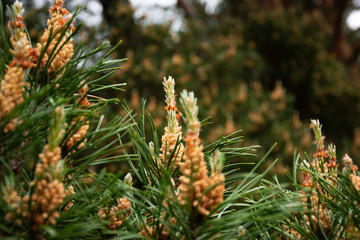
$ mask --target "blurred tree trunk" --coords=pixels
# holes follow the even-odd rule
[[[188,18],[193,17],[196,13],[196,9],[193,4],[191,0],[177,0],[177,5],[176,3],[177,8],[182,9],[183,9],[185,13],[185,17]]]
[[[346,23],[347,14],[356,8],[352,0],[343,0],[339,1],[337,0],[317,1],[313,0],[313,6],[312,12],[319,12],[325,17],[327,24],[331,31],[332,37],[332,45],[329,51],[341,62],[346,66],[347,66],[353,79],[355,83],[360,84],[360,73],[358,67],[358,60],[360,52],[360,38],[356,34],[357,30],[351,30],[347,28]]]
[[[131,5],[130,4],[129,0],[100,0],[101,5],[102,3],[103,9],[103,13],[105,18],[108,23],[112,23],[118,21],[118,19],[116,15],[117,7],[120,5],[127,6]]]
[[[135,23],[134,14],[135,10],[133,8],[129,0],[99,0],[103,7],[103,15],[107,25],[109,28],[109,38],[112,44],[116,44],[121,39],[128,49],[135,47],[134,45],[139,37],[140,27]]]

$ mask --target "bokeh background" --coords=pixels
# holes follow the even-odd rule
[[[190,0],[79,0],[75,1],[65,1],[67,8],[73,11],[77,5],[84,5],[76,23],[83,22],[83,29],[77,41],[85,43],[90,49],[108,40],[114,46],[117,42],[123,41],[113,58],[127,58],[122,69],[107,80],[109,84],[117,82],[127,82],[126,91],[102,92],[106,97],[116,97],[126,100],[135,112],[140,112],[141,97],[147,99],[147,111],[151,113],[160,132],[165,123],[164,96],[161,82],[164,76],[172,75],[177,82],[176,89],[178,93],[184,88],[194,91],[198,98],[201,119],[211,118],[201,132],[202,141],[209,143],[240,128],[245,138],[245,145],[261,145],[257,155],[263,155],[274,143],[278,143],[269,159],[280,158],[280,163],[274,171],[281,173],[292,165],[294,151],[313,153],[313,140],[309,127],[310,119],[320,119],[327,142],[336,143],[339,154],[349,153],[357,164],[360,156],[360,73],[359,64],[360,44],[359,17],[360,1],[344,0],[214,0],[210,1]],[[50,1],[26,0],[24,3],[27,15],[25,21],[32,39],[37,41],[48,17],[45,10],[49,8]],[[123,114],[121,104],[112,106],[107,115]]]

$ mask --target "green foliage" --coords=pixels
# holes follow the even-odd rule
[[[234,133],[204,147],[205,159],[208,166],[211,156],[217,151],[221,151],[225,156],[225,163],[224,172],[226,189],[224,202],[212,211],[211,215],[203,219],[199,215],[190,213],[179,203],[175,197],[178,193],[171,180],[175,180],[175,186],[178,186],[177,179],[179,171],[172,172],[172,168],[162,169],[155,163],[159,157],[159,147],[156,130],[152,127],[152,135],[149,139],[145,130],[146,114],[140,115],[140,126],[136,125],[131,134],[135,147],[137,161],[131,164],[132,171],[140,182],[134,184],[142,186],[143,190],[139,195],[144,203],[137,206],[139,213],[138,218],[142,218],[139,224],[143,230],[147,225],[152,231],[145,234],[149,234],[155,239],[177,239],[181,236],[187,239],[201,239],[205,238],[224,239],[233,239],[239,237],[246,239],[254,239],[260,236],[264,239],[270,239],[283,231],[277,228],[278,224],[293,212],[298,211],[302,204],[295,204],[288,201],[289,197],[281,186],[268,181],[263,181],[264,177],[276,162],[260,175],[256,173],[257,169],[264,164],[267,156],[272,149],[256,164],[249,173],[242,173],[239,167],[245,165],[252,165],[252,163],[245,163],[240,160],[252,153],[256,147],[232,147],[244,139],[238,133]],[[152,140],[154,144],[154,149],[149,148],[146,139]],[[169,158],[173,158],[179,147],[179,141]],[[155,126],[152,117],[148,115],[148,121],[150,125]],[[164,238],[164,228],[170,234]],[[244,229],[243,233],[238,229]],[[144,215],[147,219],[142,219]]]
[[[183,88],[192,89],[199,98],[199,115],[201,119],[211,116],[210,120],[213,124],[203,128],[202,135],[207,143],[221,137],[223,132],[228,134],[237,129],[242,129],[251,145],[261,143],[264,149],[270,148],[274,142],[273,138],[268,136],[277,136],[279,143],[275,150],[279,158],[288,166],[295,146],[300,150],[307,150],[310,143],[299,138],[306,135],[307,130],[301,123],[294,107],[295,100],[292,92],[285,89],[286,94],[281,101],[275,101],[271,99],[271,95],[274,90],[275,84],[264,84],[263,79],[270,67],[266,60],[257,49],[256,43],[248,37],[247,23],[237,18],[232,18],[220,12],[216,14],[207,14],[202,4],[193,1],[196,12],[194,16],[182,19],[184,28],[176,32],[171,31],[172,23],[152,24],[145,24],[143,18],[137,19],[135,26],[133,21],[123,21],[134,16],[134,10],[131,5],[120,3],[115,4],[108,12],[105,8],[105,19],[112,18],[107,23],[111,29],[110,40],[114,42],[122,38],[125,47],[118,50],[119,55],[125,55],[128,59],[122,71],[113,77],[126,80],[130,89],[124,96],[131,99],[130,106],[138,110],[140,109],[140,96],[149,98],[147,109],[152,113],[156,125],[160,127],[164,114],[162,103],[162,94],[158,90],[161,86],[161,79],[170,72],[177,81],[177,88]],[[280,79],[284,85],[290,77]],[[296,125],[297,133],[293,134],[291,130]],[[279,79],[271,76],[271,81],[275,82]],[[265,154],[267,150],[260,150],[260,154]],[[123,17],[114,18],[119,15]],[[127,24],[126,27],[120,24]]]
[[[69,36],[72,18],[56,32],[50,31],[50,37],[40,52],[40,58],[36,65],[27,69],[24,80],[28,84],[22,89],[23,99],[12,112],[1,119],[0,128],[1,195],[0,202],[0,236],[5,239],[17,238],[26,239],[35,239],[43,237],[47,239],[103,239],[108,238],[131,239],[151,237],[160,238],[166,229],[169,239],[176,239],[182,237],[186,239],[203,238],[227,239],[236,238],[239,234],[250,239],[260,236],[269,239],[283,231],[275,228],[277,223],[298,209],[296,205],[288,202],[288,198],[281,186],[268,181],[262,181],[268,170],[259,175],[255,171],[263,164],[267,156],[263,157],[249,173],[239,172],[239,167],[244,165],[245,156],[252,155],[255,147],[237,147],[243,139],[238,132],[222,138],[204,147],[205,161],[210,169],[209,162],[216,151],[221,151],[225,157],[224,174],[226,178],[225,184],[226,190],[223,202],[214,208],[209,215],[205,217],[187,209],[177,199],[177,191],[172,179],[178,183],[179,169],[172,170],[169,166],[161,169],[155,160],[159,158],[160,149],[157,131],[151,116],[145,112],[145,104],[143,104],[139,122],[133,113],[125,106],[126,114],[109,119],[104,118],[103,112],[109,104],[118,103],[119,99],[106,99],[97,97],[92,94],[105,89],[119,90],[124,84],[103,85],[101,81],[112,74],[123,60],[110,58],[118,45],[89,66],[86,64],[92,57],[109,49],[109,44],[103,44],[92,51],[82,45],[78,45],[73,56],[56,71],[51,73],[48,69],[73,35],[78,32],[79,26]],[[111,162],[119,164],[126,160],[132,169],[133,182],[128,174],[124,181],[120,180],[124,172],[108,173],[105,168],[97,172],[95,167]],[[2,56],[12,56],[9,43],[3,41]],[[150,136],[154,144],[153,149],[149,148],[146,128],[147,122],[150,126]],[[51,53],[45,53],[56,36],[65,41],[57,41]],[[6,59],[2,59],[2,69],[12,69],[17,63],[7,64]],[[179,138],[174,150],[168,158],[173,159],[182,139]],[[6,131],[7,125],[16,119],[14,127]],[[79,135],[78,140],[74,140],[75,135]],[[48,209],[49,204],[56,204]],[[212,186],[205,194],[216,186]]]
[[[124,59],[115,59],[119,44],[112,48],[106,42],[93,50],[78,44],[73,55],[52,73],[49,69],[75,34],[79,32],[81,24],[75,29],[71,29],[72,20],[78,13],[78,8],[58,31],[49,30],[50,34],[32,67],[26,68],[21,91],[23,97],[10,113],[0,115],[0,237],[6,239],[237,239],[353,239],[359,236],[359,203],[360,176],[356,166],[348,156],[344,156],[344,171],[337,170],[335,146],[324,148],[320,122],[312,120],[312,127],[316,137],[317,151],[312,159],[306,156],[298,166],[300,157],[295,154],[293,176],[287,173],[294,186],[282,185],[276,176],[271,181],[265,178],[278,161],[273,161],[262,171],[271,154],[290,155],[295,145],[305,147],[311,142],[299,118],[291,109],[292,95],[287,95],[279,81],[273,89],[260,81],[268,63],[255,49],[262,46],[238,37],[244,31],[241,22],[233,26],[232,18],[224,18],[224,35],[219,35],[219,30],[210,24],[207,28],[200,28],[204,12],[200,11],[198,18],[188,24],[189,29],[181,33],[179,44],[174,41],[160,54],[171,53],[171,64],[161,61],[161,70],[171,70],[180,75],[184,69],[200,79],[197,84],[200,103],[198,108],[193,94],[182,94],[195,104],[186,109],[184,120],[188,124],[187,135],[182,127],[171,151],[166,140],[166,128],[160,143],[158,127],[149,110],[144,101],[134,111],[123,102],[123,114],[107,118],[104,113],[109,106],[119,103],[118,98],[106,99],[95,95],[105,91],[120,91],[124,83],[103,84],[104,79],[117,72]],[[273,144],[256,164],[247,157],[254,157],[257,145],[245,147],[240,132],[236,131],[201,146],[200,141],[208,134],[199,131],[197,111],[205,115],[214,100],[219,100],[222,107],[228,103],[231,114],[221,107],[213,112],[245,127],[247,135],[256,140],[258,131],[273,141],[273,133],[281,134],[280,150]],[[173,163],[181,151],[183,164],[190,157],[204,162],[207,181],[213,176],[221,176],[223,180],[215,182],[192,198],[180,198],[184,192],[182,187],[189,181],[194,189],[201,185],[185,172],[181,163],[178,168]],[[17,52],[12,50],[2,24],[0,30],[1,39],[0,64],[1,75],[0,104],[4,101],[8,72],[15,68],[23,68]],[[134,77],[138,74],[150,77],[160,69],[147,60],[138,68],[130,58],[122,74]],[[152,42],[153,49],[145,47],[145,53],[152,54],[168,27],[151,26],[147,29],[159,30],[160,38],[156,31],[142,32],[142,38]],[[220,203],[212,206],[206,214],[200,211],[202,200],[215,201],[210,194],[219,186],[224,186]],[[127,163],[131,169],[123,181],[124,171],[109,173],[104,166],[109,163],[118,164]],[[234,93],[233,73],[238,77],[239,96]],[[297,182],[297,170],[304,172],[302,185]],[[216,54],[219,60],[212,65],[205,60]],[[181,75],[179,86],[186,86],[191,82]],[[178,114],[173,92],[173,102],[167,108]],[[322,47],[315,42],[308,42],[315,52]],[[241,105],[248,119],[237,117],[242,112],[236,107]],[[201,40],[185,41],[187,33]],[[154,91],[159,92],[162,87],[149,83]],[[212,84],[208,93],[205,88],[208,79]],[[290,80],[302,82],[299,75]],[[120,13],[126,14],[129,9],[124,7]],[[318,85],[319,89],[327,91],[326,87]],[[173,122],[173,134],[178,123]],[[277,14],[274,21],[282,21]],[[326,56],[324,62],[333,63]],[[156,104],[152,109],[163,108]],[[284,24],[284,32],[290,31]],[[264,140],[267,146],[272,141]],[[216,126],[208,129],[217,131]],[[198,168],[194,163],[191,170]],[[244,61],[239,66],[236,61]],[[227,91],[219,91],[223,86]]]
[[[120,83],[110,86],[98,85],[103,76],[115,71],[123,60],[116,60],[110,59],[110,55],[116,48],[109,50],[110,44],[104,44],[91,51],[80,44],[75,51],[73,58],[62,67],[58,73],[51,75],[40,67],[41,59],[35,68],[27,70],[24,81],[28,83],[23,92],[24,99],[22,103],[18,105],[10,115],[1,120],[0,126],[1,196],[1,220],[0,225],[2,237],[33,238],[43,235],[50,239],[62,237],[69,238],[90,238],[97,239],[97,233],[107,225],[96,216],[98,206],[103,205],[102,196],[108,192],[120,193],[112,189],[118,188],[117,177],[109,175],[104,171],[97,175],[92,174],[89,167],[100,162],[113,161],[123,161],[128,159],[114,153],[127,145],[119,143],[118,138],[122,137],[128,132],[130,125],[128,116],[116,117],[104,124],[103,110],[109,104],[117,103],[119,99],[102,99],[94,98],[90,100],[91,106],[83,108],[80,104],[78,92],[85,84],[89,85],[92,93],[109,88],[117,88],[125,85]],[[62,211],[56,226],[42,224],[39,228],[34,227],[36,219],[30,210],[22,209],[31,213],[28,217],[23,215],[18,211],[16,203],[10,205],[2,199],[9,194],[10,200],[16,202],[17,198],[23,199],[27,196],[32,196],[35,190],[33,183],[38,177],[35,171],[37,164],[41,163],[38,157],[47,143],[58,146],[62,149],[61,162],[56,167],[65,178],[61,179],[65,184],[67,190],[71,185],[75,191],[70,197],[65,198],[64,205],[58,207],[63,210],[67,203],[72,201],[77,203],[68,211]],[[70,148],[67,143],[74,133],[85,124],[91,125],[88,133]],[[1,23],[2,45],[1,52],[2,56],[11,56],[9,43],[4,39],[8,39]],[[58,107],[64,107],[64,120],[67,124],[64,130],[59,122],[54,125],[53,120]],[[89,67],[84,67],[87,59],[105,50],[109,52]],[[4,127],[15,118],[19,123],[13,131],[5,132]],[[46,65],[51,65],[52,56],[62,49],[63,44],[58,50],[54,48]],[[5,64],[8,58],[1,58],[1,70],[9,66]],[[65,24],[63,33],[67,31],[71,25]],[[6,213],[11,213],[15,217],[6,218]],[[41,56],[45,55],[46,47],[42,49]],[[21,200],[22,206],[26,206],[25,200]],[[81,143],[85,143],[82,148],[77,149]],[[87,183],[86,178],[90,179],[92,184]],[[5,71],[1,71],[2,79]],[[79,13],[75,11],[74,18]],[[18,221],[8,221],[14,218]],[[73,33],[77,33],[78,27]]]
[[[328,137],[336,142],[341,152],[345,152],[350,147],[360,110],[356,77],[357,64],[351,65],[335,57],[332,23],[328,18],[337,14],[335,10],[333,14],[326,15],[327,10],[317,9],[318,3],[312,1],[291,2],[287,3],[266,1],[244,1],[222,0],[214,13],[206,12],[204,5],[197,1],[190,1],[186,4],[190,7],[188,12],[178,5],[169,9],[176,14],[176,21],[182,20],[180,29],[175,31],[171,22],[150,25],[146,20],[146,16],[136,18],[134,9],[128,1],[108,1],[104,6],[105,24],[109,30],[109,38],[113,44],[122,38],[125,46],[117,51],[118,56],[126,56],[128,60],[123,69],[112,79],[122,79],[128,82],[130,91],[125,92],[125,97],[133,100],[129,103],[135,110],[140,108],[140,95],[149,99],[148,111],[152,112],[157,126],[161,125],[164,114],[161,107],[162,96],[158,90],[161,86],[161,79],[170,72],[176,80],[179,89],[190,88],[199,96],[200,106],[200,119],[210,116],[215,127],[204,127],[203,136],[211,141],[221,136],[222,131],[229,133],[231,128],[242,129],[248,140],[253,144],[261,143],[267,150],[274,142],[271,136],[276,136],[279,143],[276,151],[283,164],[288,167],[291,163],[291,154],[295,146],[301,151],[309,151],[309,142],[301,140],[301,136],[309,136],[306,127],[297,128],[297,133],[293,134],[294,123],[290,120],[293,116],[303,121],[316,117],[322,120],[328,129]],[[286,108],[277,111],[272,103],[268,104],[269,112],[261,112],[261,107],[267,104],[277,82],[281,82],[286,92]],[[263,122],[260,126],[249,117],[260,111]],[[259,95],[253,87],[261,84],[262,91]],[[314,6],[314,11],[306,9],[309,2]],[[340,29],[346,32],[346,26],[343,22]],[[248,89],[244,98],[243,89]],[[345,125],[340,131],[338,125]],[[359,151],[353,150],[353,154],[357,155]],[[282,132],[286,132],[286,137],[282,136]],[[259,150],[263,155],[265,151]]]
[[[360,180],[358,168],[347,154],[342,158],[343,166],[342,171],[336,159],[336,149],[334,145],[330,144],[327,151],[323,142],[325,137],[322,136],[320,123],[312,120],[312,126],[314,133],[317,146],[317,151],[312,158],[307,155],[301,159],[300,155],[295,154],[294,167],[294,174],[292,178],[288,173],[295,187],[294,196],[294,202],[303,203],[303,210],[289,218],[282,227],[287,231],[288,239],[358,239],[360,231],[359,218],[360,210],[358,204],[360,197],[359,193],[360,187]],[[301,184],[297,183],[296,178],[296,170],[300,170],[303,176],[303,180]]]
[[[331,46],[329,30],[324,23],[323,16],[317,13],[308,13],[295,9],[280,9],[271,11],[254,11],[248,14],[246,24],[246,37],[249,41],[253,41],[256,46],[256,50],[266,62],[266,69],[263,73],[262,80],[267,86],[272,86],[275,81],[281,80],[288,91],[296,98],[295,107],[300,111],[302,118],[315,117],[321,119],[329,129],[329,134],[342,138],[351,136],[357,123],[347,116],[358,116],[360,107],[357,103],[358,89],[354,84],[344,65],[328,52]],[[340,130],[335,126],[346,125]]]

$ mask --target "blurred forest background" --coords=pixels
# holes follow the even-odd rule
[[[282,159],[276,170],[280,173],[292,164],[294,151],[303,152],[314,148],[309,127],[310,119],[318,118],[323,125],[323,132],[327,137],[326,141],[335,143],[340,153],[348,152],[353,159],[360,159],[360,72],[359,65],[360,43],[360,31],[348,27],[346,20],[351,12],[360,8],[360,3],[350,0],[220,0],[214,9],[209,9],[205,1],[187,0],[177,0],[163,9],[156,5],[140,14],[129,0],[92,0],[88,1],[65,1],[67,8],[73,11],[79,3],[88,2],[81,16],[85,29],[77,41],[93,47],[107,40],[114,46],[121,39],[122,45],[113,58],[127,58],[122,69],[109,79],[107,83],[126,82],[127,86],[124,92],[103,92],[104,95],[125,99],[136,112],[140,112],[141,97],[147,99],[147,111],[151,113],[159,130],[165,125],[164,96],[161,83],[164,76],[172,75],[175,79],[178,94],[184,88],[194,91],[198,97],[201,120],[211,116],[212,124],[206,125],[201,133],[203,140],[207,143],[241,128],[245,137],[245,145],[261,145],[258,155],[262,155],[277,141],[277,146],[271,157]],[[49,8],[50,1],[23,0],[26,13],[25,21],[32,39],[38,40],[47,17],[45,9]],[[121,105],[112,106],[109,116],[122,113]]]

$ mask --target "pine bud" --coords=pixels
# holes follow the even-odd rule
[[[127,185],[132,186],[132,181],[133,181],[131,173],[130,172],[128,173],[127,174],[124,179],[124,181]]]
[[[212,172],[212,173],[217,174],[217,175],[222,173],[222,171],[225,160],[224,154],[219,151],[217,151],[213,154],[215,155],[211,158],[210,159],[210,164]]]

